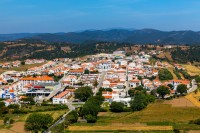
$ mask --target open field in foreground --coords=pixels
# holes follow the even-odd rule
[[[6,127],[6,129],[3,125],[3,121],[1,119],[0,124],[0,133],[22,133],[26,132],[24,130],[24,126],[26,118],[31,114],[25,114],[15,115],[13,114],[8,116],[12,117],[11,118],[15,120],[15,123],[10,126],[12,127]],[[64,110],[60,110],[62,111],[52,111],[40,112],[38,113],[50,114],[53,118],[55,120],[65,113],[66,111]]]
[[[148,128],[150,126],[171,126],[175,129],[186,130],[200,130],[200,126],[192,124],[189,124],[189,121],[195,119],[200,118],[200,108],[190,105],[192,106],[185,106],[184,103],[188,101],[183,98],[179,99],[175,99],[176,101],[170,100],[171,103],[164,104],[166,103],[161,100],[155,102],[155,103],[151,104],[145,109],[141,111],[135,112],[124,112],[120,113],[104,112],[99,113],[99,116],[97,122],[93,124],[83,123],[77,123],[71,126],[76,126],[77,131],[78,130],[80,125],[81,130],[82,129],[86,126],[94,126],[92,130],[96,130],[100,129],[100,127],[96,128],[96,126],[109,127],[113,127],[117,128],[121,125],[129,127],[135,127],[133,128],[139,127],[138,130],[143,130],[144,127]],[[181,106],[176,106],[176,107],[172,104],[179,104],[176,102],[181,102],[179,103],[183,105]],[[71,129],[75,129],[72,127],[68,128]]]
[[[171,126],[136,126],[126,125],[123,125],[119,126],[70,126],[69,129],[71,131],[95,131],[93,130],[103,131],[108,130],[106,131],[110,130],[113,131],[117,130],[130,131],[134,130],[132,131],[141,131],[139,130],[148,131],[164,131],[162,130],[167,131],[165,130],[169,131],[173,130],[173,127]]]

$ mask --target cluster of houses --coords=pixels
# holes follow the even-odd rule
[[[18,61],[8,62],[0,63],[0,67],[3,68],[7,69],[15,67],[20,67],[22,65],[22,61],[16,60]],[[28,64],[28,65],[32,64],[43,63],[47,61],[44,59],[28,59],[24,61],[24,64]]]
[[[149,53],[141,52],[127,57],[125,51],[116,51],[111,54],[99,54],[90,56],[84,59],[80,59],[72,60],[68,58],[63,58],[55,59],[51,61],[47,61],[43,59],[31,60],[26,60],[25,64],[41,63],[46,62],[43,65],[36,67],[31,68],[26,71],[21,72],[11,71],[7,71],[0,75],[0,98],[8,99],[6,101],[17,101],[21,95],[30,96],[39,96],[44,98],[48,97],[52,102],[54,104],[66,104],[69,99],[73,98],[75,89],[76,89],[82,86],[90,86],[94,92],[101,87],[104,88],[109,88],[113,91],[103,91],[101,96],[104,96],[106,100],[110,102],[115,101],[122,102],[128,106],[131,99],[128,95],[128,90],[142,85],[148,91],[150,91],[158,88],[159,86],[164,85],[172,84],[174,88],[173,94],[176,89],[177,85],[182,84],[186,84],[189,89],[190,85],[190,81],[186,80],[174,80],[162,82],[157,79],[158,75],[159,69],[168,67],[169,64],[158,61],[155,62],[155,64],[151,64],[150,61],[151,54],[155,54],[154,52],[150,54]],[[61,77],[58,82],[53,78],[59,76]],[[178,65],[174,65],[178,69],[183,69]],[[8,83],[11,79],[13,81]]]

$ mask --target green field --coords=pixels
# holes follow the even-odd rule
[[[163,101],[156,101],[155,103],[151,104],[145,109],[141,111],[137,112],[125,112],[121,113],[103,112],[99,113],[98,120],[95,124],[81,123],[77,123],[72,126],[109,126],[113,125],[120,126],[128,125],[133,126],[171,126],[175,129],[186,130],[200,130],[200,126],[192,124],[189,124],[189,121],[195,119],[200,118],[200,109],[196,107],[173,107],[169,104],[163,104]]]
[[[13,124],[9,126],[5,126],[3,123],[3,118],[0,119],[0,133],[16,133],[16,131],[20,133],[25,133],[24,129],[24,125],[27,118],[31,113],[27,113],[29,114],[7,114],[6,116],[10,117],[11,118],[15,121],[14,124]],[[37,112],[40,113],[45,114],[49,114],[53,117],[54,121],[55,121],[60,118],[63,114],[64,114],[69,110],[65,109],[67,110],[59,110],[53,111]]]

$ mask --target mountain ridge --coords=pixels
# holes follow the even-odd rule
[[[121,28],[119,29],[97,30],[86,30],[79,32],[70,32],[64,33],[66,32],[50,33],[24,33],[4,34],[0,34],[0,41],[14,41],[22,39],[35,39],[44,41],[49,42],[64,42],[80,44],[86,42],[91,41],[98,42],[102,41],[113,42],[124,42],[128,43],[145,44],[150,44],[148,43],[155,44],[200,44],[200,31],[185,30],[177,31],[164,31],[153,29],[146,28],[144,29],[139,30],[135,29],[125,29]]]

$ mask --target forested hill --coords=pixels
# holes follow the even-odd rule
[[[41,33],[30,34],[26,33],[20,34],[0,34],[0,41],[10,41],[24,39],[29,40],[27,39],[35,40],[39,40],[48,42],[52,43],[53,42],[63,42],[80,44],[90,42],[97,42],[102,41],[113,42],[117,42],[121,43],[122,42],[140,44],[150,44],[148,43],[155,44],[200,44],[200,32],[188,31],[168,31],[170,32],[156,30],[152,29],[132,30],[122,29],[112,29],[110,30],[91,30],[79,32],[59,33],[47,33],[39,34]]]

